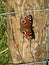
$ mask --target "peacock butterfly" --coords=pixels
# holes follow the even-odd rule
[[[25,17],[20,23],[20,31],[26,39],[31,40],[31,39],[35,39],[35,34],[33,28],[32,24],[33,26],[33,19],[32,15],[29,15]]]

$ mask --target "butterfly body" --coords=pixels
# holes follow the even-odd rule
[[[32,30],[33,26],[32,28],[33,21],[33,17],[30,15],[26,16],[20,23],[20,31],[26,39],[30,40],[35,39],[35,34],[33,28]]]

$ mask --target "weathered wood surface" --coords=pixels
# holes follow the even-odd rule
[[[12,59],[12,62],[15,63],[31,62],[34,61],[41,61],[45,59],[46,57],[46,51],[47,37],[47,12],[45,11],[42,11],[38,12],[20,12],[16,14],[6,16],[8,17],[8,27],[9,41],[8,46],[9,46]],[[41,9],[45,7],[44,4],[45,6],[44,1],[45,0],[30,0],[32,1],[28,0],[7,0],[7,4],[8,12],[14,11],[17,12],[15,11],[26,10],[37,9]],[[31,52],[30,49],[30,44],[28,40],[26,38],[23,43],[23,36],[20,31],[20,24],[21,18],[23,18],[28,15],[31,14],[33,17],[34,18],[33,23],[35,35],[36,39],[34,40],[32,40],[31,47]]]

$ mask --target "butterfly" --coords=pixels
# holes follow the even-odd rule
[[[35,34],[33,28],[35,28],[31,25],[33,25],[33,19],[32,15],[30,15],[26,16],[21,22],[20,20],[20,31],[26,39],[30,40],[35,39]]]

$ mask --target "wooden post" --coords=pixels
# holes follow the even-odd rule
[[[45,11],[39,11],[35,12],[19,12],[15,14],[6,16],[8,17],[8,27],[9,41],[8,45],[9,47],[12,59],[12,62],[15,63],[19,63],[30,62],[37,61],[41,61],[45,59],[46,59],[46,50],[47,36],[47,12]],[[39,0],[41,1],[37,0],[30,0],[32,1],[28,0],[22,0],[24,1],[20,0],[7,0],[7,4],[8,12],[13,12],[14,11],[15,12],[25,10],[32,10],[32,9],[36,10],[37,8],[37,10],[44,9],[44,0]],[[31,14],[32,15],[34,19],[33,18],[33,23],[35,35],[35,40],[32,40],[31,47],[31,52],[30,49],[30,42],[26,39],[25,39],[23,44],[23,36],[20,31],[20,23],[21,19],[28,15]]]

